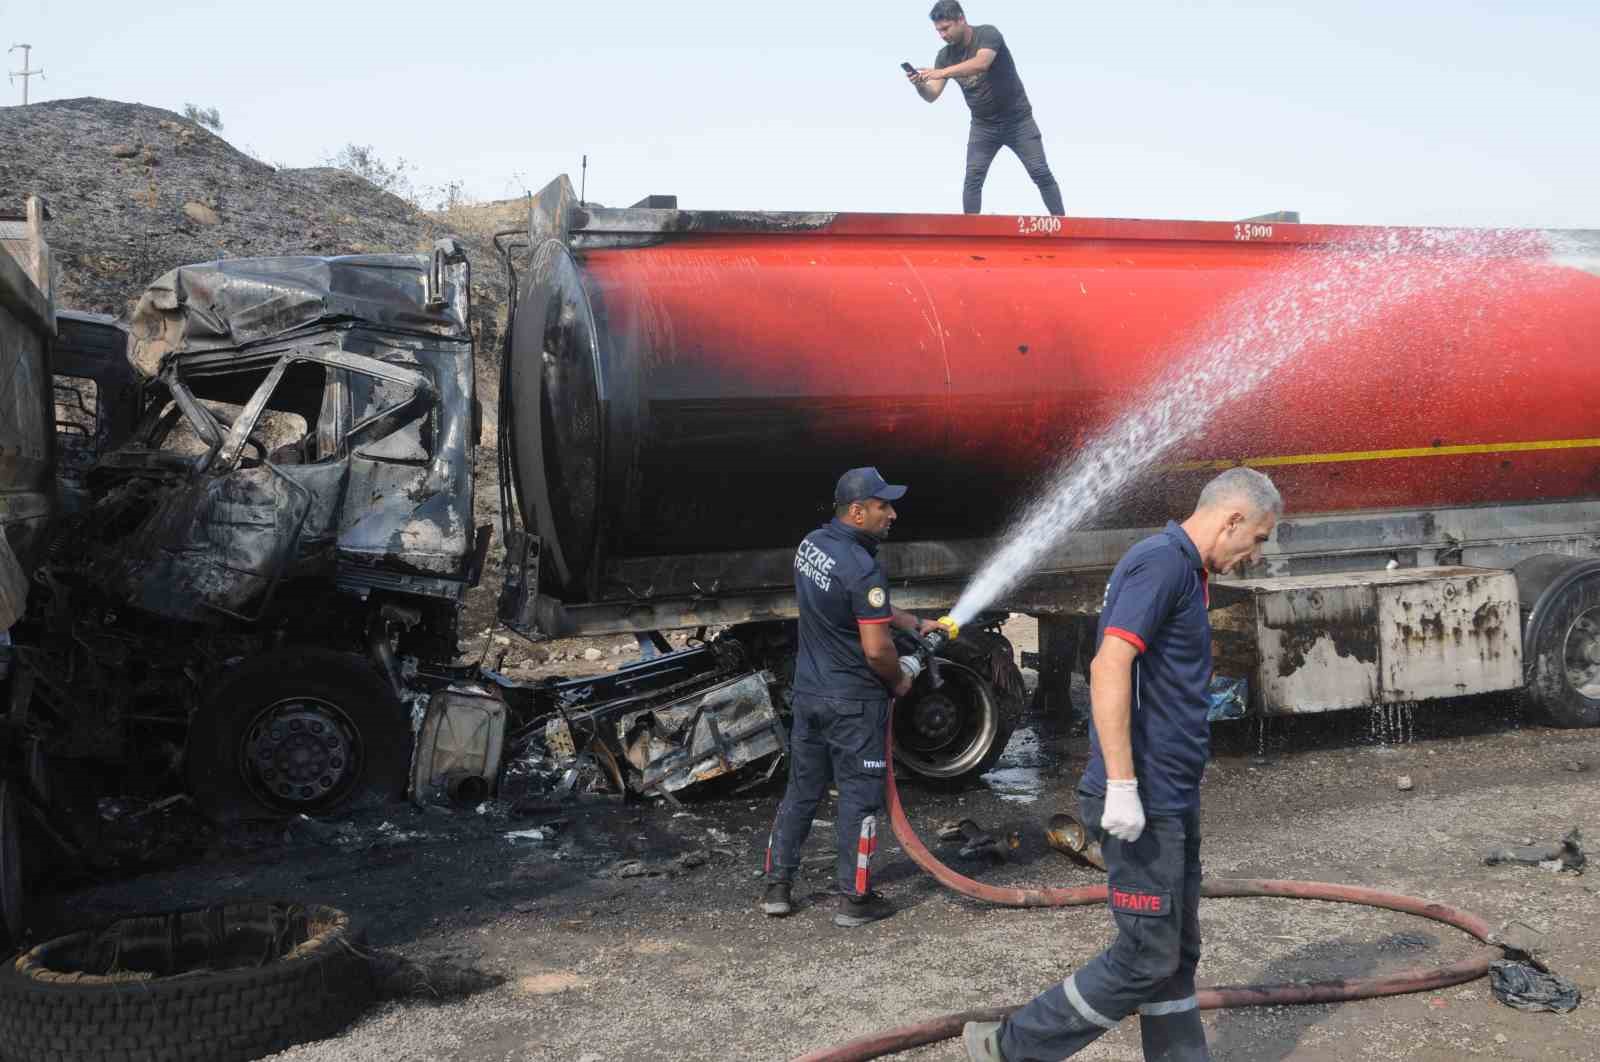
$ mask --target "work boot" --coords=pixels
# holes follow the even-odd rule
[[[999,1047],[999,1033],[1001,1022],[966,1022],[963,1031],[963,1044],[970,1062],[1005,1062]]]
[[[833,919],[834,925],[843,928],[856,928],[887,917],[894,912],[893,906],[880,894],[875,891],[870,891],[860,896],[846,895]]]
[[[780,917],[789,915],[792,911],[791,890],[791,882],[775,882],[769,884],[765,891],[762,902],[762,910],[767,916]]]

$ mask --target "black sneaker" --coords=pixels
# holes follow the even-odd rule
[[[839,906],[838,910],[833,919],[834,925],[843,928],[855,928],[885,918],[894,913],[894,908],[885,897],[873,890],[861,896],[846,896]]]
[[[791,892],[791,884],[787,882],[775,882],[768,885],[765,891],[762,902],[762,910],[767,916],[780,917],[789,915],[792,911]]]

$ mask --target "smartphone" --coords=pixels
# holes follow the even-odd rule
[[[902,62],[900,65],[903,70],[908,76],[916,73],[916,69],[910,62]]]

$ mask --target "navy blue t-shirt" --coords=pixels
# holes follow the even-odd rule
[[[1208,577],[1194,543],[1177,523],[1169,522],[1164,530],[1137,543],[1116,566],[1107,585],[1096,644],[1097,652],[1106,637],[1119,637],[1139,650],[1133,668],[1133,699],[1130,724],[1133,762],[1143,805],[1149,813],[1173,814],[1198,808],[1200,782],[1209,753],[1208,690],[1212,667]],[[1079,790],[1099,797],[1105,794],[1106,771],[1097,733],[1091,724],[1091,750]]]
[[[859,700],[885,699],[890,692],[868,665],[861,645],[858,623],[889,623],[891,616],[887,581],[876,559],[878,540],[835,519],[805,537],[798,547],[794,562],[795,583],[799,614],[799,645],[793,689],[800,693]]]

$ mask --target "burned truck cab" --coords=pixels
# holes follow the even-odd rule
[[[61,474],[83,496],[57,533],[40,583],[48,588],[26,626],[17,660],[29,679],[29,709],[59,759],[181,762],[198,805],[217,818],[330,813],[364,800],[394,800],[404,795],[412,731],[412,703],[427,694],[418,672],[448,671],[454,660],[460,603],[480,571],[488,534],[474,527],[472,455],[478,423],[468,314],[469,266],[453,241],[441,241],[431,254],[237,260],[179,267],[150,285],[128,322],[127,360],[138,373],[135,407],[113,446]]]
[[[123,578],[138,581],[142,607],[178,618],[202,619],[212,613],[259,618],[279,583],[328,578],[360,597],[379,590],[458,601],[472,574],[475,538],[471,517],[474,400],[464,258],[450,246],[436,249],[431,260],[409,255],[243,260],[180,268],[153,284],[131,318],[131,356],[165,394],[146,409],[147,435],[107,464],[131,469],[159,454],[185,453],[190,474],[183,501],[167,500],[171,519],[148,527],[153,536],[171,535],[175,518],[199,544],[213,543],[217,550],[190,550],[163,579],[145,564],[130,561]],[[169,553],[170,541],[148,543]]]

